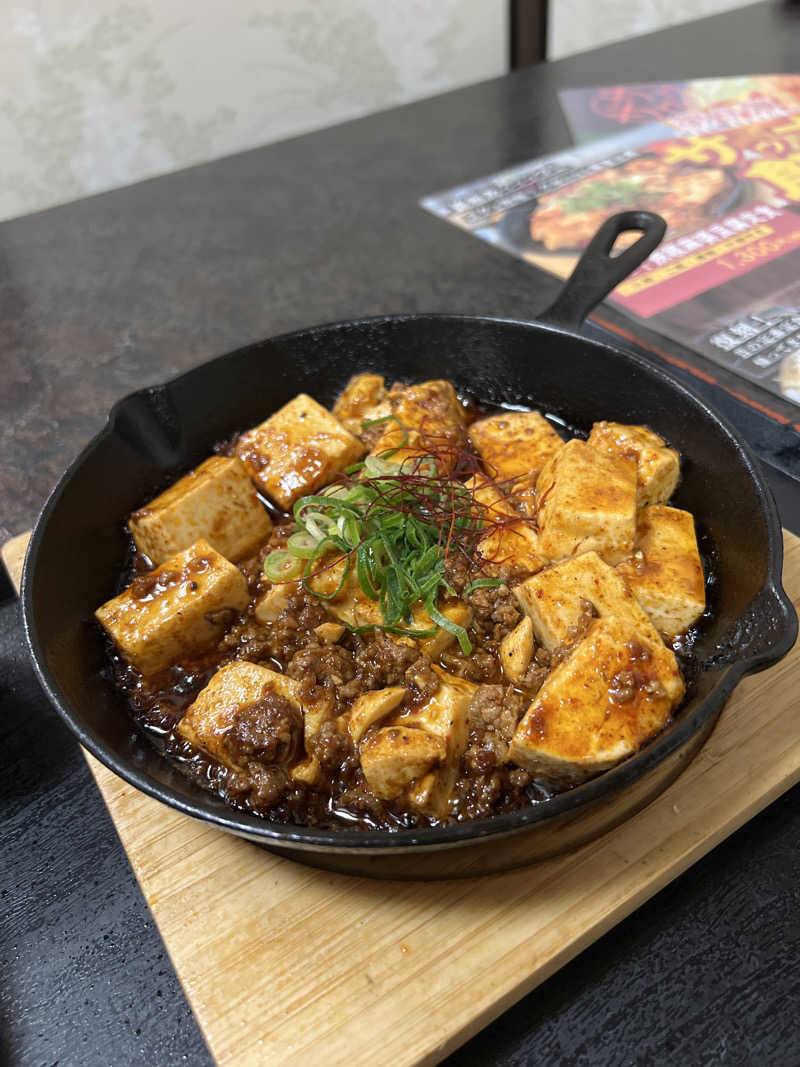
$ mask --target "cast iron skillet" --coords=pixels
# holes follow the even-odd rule
[[[591,243],[554,304],[535,322],[430,314],[380,317],[321,326],[267,340],[222,356],[161,386],[136,392],[114,406],[105,427],[64,474],[40,514],[27,555],[22,592],[25,629],[36,670],[46,693],[81,743],[120,777],[178,810],[308,862],[347,872],[395,877],[448,877],[504,869],[578,846],[638,810],[679,774],[709,734],[728,696],[743,675],[765,668],[786,654],[795,640],[798,619],[781,586],[782,538],[775,504],[755,458],[733,428],[661,368],[614,347],[586,339],[576,332],[588,312],[654,250],[664,233],[663,219],[645,212],[626,212],[607,220]],[[710,593],[711,619],[695,647],[699,667],[673,724],[637,755],[587,784],[525,809],[478,822],[400,832],[320,829],[275,824],[235,810],[180,775],[135,728],[103,672],[103,642],[91,615],[112,594],[127,550],[123,523],[130,512],[209,454],[213,444],[257,423],[302,390],[329,405],[353,372],[370,369],[403,380],[445,377],[481,402],[538,407],[583,432],[598,418],[650,425],[681,451],[684,466],[675,504],[693,511],[704,539],[713,543],[716,560]],[[616,236],[629,229],[643,232],[636,243],[616,257],[610,255]]]

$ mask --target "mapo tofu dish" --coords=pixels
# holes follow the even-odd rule
[[[108,638],[110,671],[139,725],[186,774],[236,807],[282,823],[395,829],[482,818],[527,805],[596,776],[629,757],[665,728],[684,697],[685,681],[675,651],[705,610],[705,580],[692,515],[668,504],[679,479],[679,455],[650,428],[598,421],[587,437],[567,439],[538,411],[478,411],[443,380],[388,385],[378,374],[354,376],[330,411],[301,394],[259,425],[242,433],[130,517],[131,557],[122,592],[95,612]]]
[[[617,167],[605,169],[541,197],[529,221],[530,237],[550,251],[584,249],[611,211],[634,209],[654,211],[664,218],[672,235],[702,225],[714,203],[732,191],[733,183],[724,168],[670,164],[659,158],[644,156]],[[634,241],[636,236],[622,235],[618,248]]]

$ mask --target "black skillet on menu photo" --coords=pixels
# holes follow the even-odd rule
[[[781,586],[782,540],[776,507],[756,459],[736,431],[681,383],[637,355],[588,339],[577,332],[588,313],[653,251],[665,233],[663,219],[646,212],[626,212],[608,219],[591,241],[554,304],[533,322],[432,314],[390,316],[328,324],[270,339],[216,358],[162,386],[137,392],[115,404],[105,427],[63,474],[37,521],[24,568],[22,595],[25,630],[37,673],[51,701],[82,745],[119,776],[173,808],[304,862],[345,872],[391,877],[448,877],[453,849],[473,860],[474,874],[504,869],[578,847],[640,809],[677,777],[709,735],[728,697],[744,675],[768,667],[787,653],[796,638],[797,617]],[[302,391],[329,405],[354,373],[368,370],[410,383],[433,377],[450,379],[459,391],[485,407],[524,406],[539,409],[581,435],[602,419],[650,426],[682,455],[682,473],[674,504],[692,513],[713,565],[707,618],[694,644],[686,697],[668,727],[631,758],[582,785],[490,818],[397,830],[333,829],[278,823],[232,807],[180,774],[134,726],[105,669],[103,636],[92,620],[96,608],[115,594],[128,549],[124,524],[131,512],[208,456],[215,444],[263,420]],[[633,245],[612,256],[615,239],[633,230],[642,233]]]

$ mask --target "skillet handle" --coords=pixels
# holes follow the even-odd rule
[[[657,247],[666,232],[666,223],[659,215],[645,211],[626,211],[610,217],[602,225],[589,243],[555,301],[537,317],[538,321],[570,329],[577,329],[589,314],[611,291],[634,271]],[[619,235],[629,231],[640,231],[642,235],[635,243],[613,258],[610,254]]]
[[[704,666],[716,667],[733,664],[741,665],[743,674],[756,673],[771,666],[787,654],[794,645],[798,635],[798,620],[794,606],[778,581],[772,580],[764,587],[732,629],[727,633],[718,646],[715,654],[705,661]]]

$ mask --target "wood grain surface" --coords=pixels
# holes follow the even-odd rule
[[[300,866],[179,814],[138,793],[87,754],[87,758],[210,1049],[219,1064],[434,1064],[588,945],[800,779],[800,717],[793,713],[800,666],[799,645],[780,664],[741,683],[708,743],[685,773],[648,808],[599,840],[574,853],[522,871],[478,879],[435,883],[383,882],[335,875]],[[784,583],[796,606],[800,603],[800,540],[786,532]],[[1,554],[17,585],[27,536],[8,542]]]

